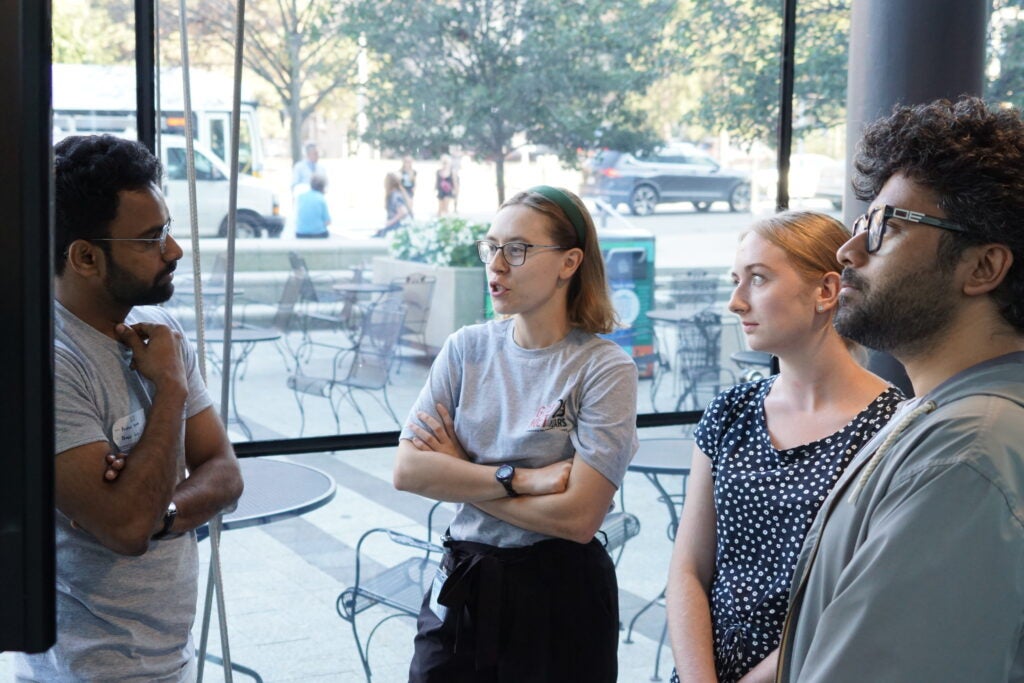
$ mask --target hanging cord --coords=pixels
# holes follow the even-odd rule
[[[886,437],[882,443],[872,456],[861,475],[856,486],[848,498],[848,502],[852,504],[856,502],[860,492],[865,486],[870,477],[895,442],[917,418],[933,411],[938,407],[934,401],[930,400],[917,407],[905,416],[901,421]]]
[[[185,0],[179,0],[179,20],[182,70],[183,112],[185,121],[186,169],[189,197],[189,211],[194,291],[194,305],[197,334],[197,351],[201,376],[205,383],[207,378],[205,334],[205,315],[202,293],[202,279],[195,182],[193,115],[191,101],[190,66],[188,46],[187,15]],[[211,554],[204,611],[200,650],[198,657],[198,682],[202,681],[206,655],[206,649],[213,592],[216,591],[225,681],[233,683],[220,558],[221,514],[217,514],[208,523]],[[225,413],[222,408],[221,416],[223,421]],[[225,358],[224,370],[229,359]]]

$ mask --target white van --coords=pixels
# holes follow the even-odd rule
[[[52,68],[53,126],[64,135],[98,133],[103,132],[135,138],[136,94],[135,71],[133,67],[122,65],[54,64]],[[229,160],[228,143],[231,137],[231,122],[233,78],[227,73],[194,69],[190,71],[194,138],[203,143],[221,159]],[[244,92],[240,108],[239,145],[239,166],[241,172],[259,176],[263,169],[263,153],[256,102]],[[165,134],[184,135],[185,125],[181,69],[176,67],[162,70],[160,82],[160,131]]]
[[[229,170],[226,164],[204,145],[197,141],[193,145],[195,167],[198,233],[204,237],[226,237],[227,223],[229,203]],[[239,174],[236,220],[236,233],[238,237],[280,236],[285,222],[281,215],[278,199],[262,180],[247,174]],[[186,160],[186,142],[184,137],[172,135],[161,135],[159,141],[164,172],[164,194],[177,235],[182,235],[189,230],[190,223]]]

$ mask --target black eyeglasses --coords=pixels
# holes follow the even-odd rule
[[[540,245],[517,242],[510,242],[503,245],[498,245],[485,240],[476,241],[479,259],[485,264],[491,264],[497,252],[501,251],[506,262],[510,266],[521,266],[525,261],[528,249],[532,248],[539,249],[554,249],[563,250],[567,248],[557,245]]]
[[[966,229],[959,225],[939,218],[922,213],[886,205],[882,205],[861,216],[854,221],[852,233],[854,237],[867,230],[867,253],[875,253],[880,249],[885,233],[888,219],[893,217],[911,222],[922,224],[959,233],[967,233]]]
[[[166,246],[171,227],[170,219],[166,224],[162,226],[160,236],[153,238],[93,238],[88,241],[103,241],[114,242],[119,241],[145,243],[147,248],[151,248],[158,245],[161,256],[166,253]]]

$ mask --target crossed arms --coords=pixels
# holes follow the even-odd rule
[[[93,442],[61,452],[56,458],[55,500],[57,508],[111,551],[127,555],[140,555],[147,550],[151,537],[162,529],[164,515],[172,499],[179,510],[170,532],[181,533],[202,525],[221,510],[233,504],[242,492],[242,480],[234,453],[222,424],[211,406],[187,419],[183,417],[188,392],[179,334],[164,325],[141,323],[117,328],[122,341],[132,349],[135,369],[157,387],[142,435],[131,450],[130,464],[112,476],[109,460],[110,446],[106,441]],[[177,455],[183,423],[185,458],[190,475],[179,483]]]
[[[439,419],[422,412],[418,416],[430,429],[411,424],[416,438],[400,440],[394,474],[394,487],[435,499],[469,503],[502,520],[528,530],[582,543],[589,542],[595,535],[608,511],[615,489],[612,483],[579,456],[537,469],[517,468],[512,484],[520,496],[509,499],[504,488],[495,478],[496,466],[471,463],[455,435],[451,416],[442,404],[437,404]]]

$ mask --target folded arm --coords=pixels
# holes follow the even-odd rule
[[[412,439],[400,439],[392,481],[397,489],[414,493],[437,500],[471,503],[506,498],[508,493],[495,477],[497,465],[471,463],[454,434],[454,427],[450,415],[443,405],[437,404],[439,419],[422,412],[418,416],[430,429],[414,424],[410,425],[416,436]],[[565,461],[535,469],[517,467],[512,483],[515,490],[523,496],[538,496],[565,490],[569,475],[570,461]]]
[[[582,543],[589,542],[597,532],[609,510],[616,488],[613,484],[577,454],[573,459],[566,488],[563,492],[540,496],[523,496],[475,502],[476,507],[504,521],[528,530]]]
[[[101,440],[66,450],[56,456],[55,499],[57,508],[106,547],[120,554],[135,555],[145,553],[152,535],[162,529],[164,516],[172,498],[181,510],[171,531],[186,531],[207,520],[213,513],[237,499],[242,485],[234,455],[222,426],[210,407],[187,420],[183,419],[188,393],[181,335],[163,325],[143,323],[118,327],[118,335],[133,351],[133,367],[155,387],[143,432],[130,451],[127,462],[116,456],[112,461],[109,443]],[[183,428],[186,463],[194,476],[179,483],[179,458]]]
[[[213,408],[209,407],[189,419],[186,424],[185,445],[189,476],[177,486],[173,498],[179,512],[170,531],[177,533],[188,531],[204,524],[222,510],[233,507],[242,493],[243,483],[239,466],[232,447],[222,423]]]
[[[180,440],[186,391],[182,385],[158,387],[142,435],[131,451],[128,464],[115,481],[106,481],[105,475],[110,448],[107,442],[96,442],[67,450],[56,456],[55,497],[57,508],[112,551],[128,555],[142,554],[148,547],[149,538],[159,529],[177,483],[178,470],[176,445]]]

